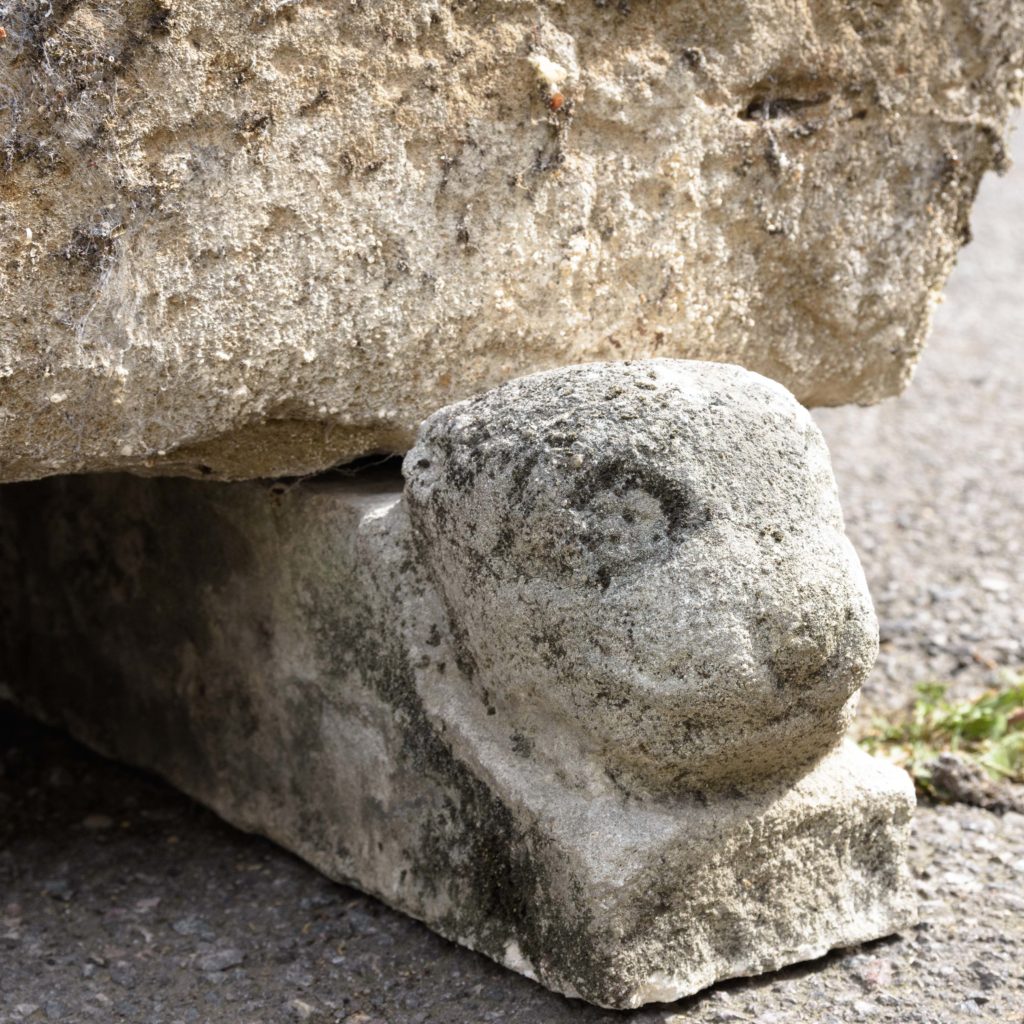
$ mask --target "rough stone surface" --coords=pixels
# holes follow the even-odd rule
[[[966,231],[968,205],[984,168],[1001,165],[1001,130],[1021,72],[1024,19],[1020,0],[914,0],[894,8],[842,0],[703,0],[684,3],[391,0],[362,4],[285,0],[133,0],[125,3],[5,0],[0,10],[0,421],[0,479],[105,468],[235,477],[300,473],[366,452],[404,450],[423,417],[454,400],[537,368],[598,359],[670,354],[735,362],[782,381],[807,404],[875,401],[904,387],[924,337],[932,305]]]
[[[1024,817],[957,805],[919,805],[912,826],[910,861],[921,921],[901,934],[766,975],[723,983],[681,1002],[622,1013],[564,999],[435,934],[410,918],[327,878],[258,836],[242,834],[153,777],[106,760],[0,706],[0,1021],[23,1022],[15,1007],[36,1007],[36,1018],[70,1024],[124,1021],[276,1024],[293,998],[315,1006],[314,1024],[615,1024],[1002,1024],[1020,1019],[1024,999]],[[814,415],[829,441],[849,533],[859,552],[886,634],[880,666],[865,684],[860,717],[908,702],[919,679],[953,677],[962,693],[988,685],[991,659],[1016,666],[1024,662],[1024,563],[1019,498],[1024,480],[1024,321],[1020,316],[1020,284],[1024,274],[1024,179],[1018,132],[1016,166],[1005,178],[985,180],[974,217],[975,242],[962,253],[915,383],[901,399],[870,409],[817,410]],[[195,970],[194,960],[214,944],[246,950],[246,963],[220,976]]]
[[[405,496],[396,477],[273,486],[134,480],[129,477],[69,478],[3,489],[3,565],[21,591],[1,617],[5,693],[108,753],[155,769],[232,821],[281,841],[333,877],[353,882],[443,933],[555,989],[605,1006],[630,1007],[692,993],[722,978],[753,974],[894,931],[914,917],[903,856],[914,798],[905,775],[841,743],[853,695],[874,654],[875,624],[859,568],[844,535],[823,441],[807,414],[780,386],[730,366],[659,361],[575,368],[532,377],[435,415],[406,459]],[[239,951],[211,950],[202,963],[235,961]]]

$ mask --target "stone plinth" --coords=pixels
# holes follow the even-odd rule
[[[674,999],[726,978],[769,970],[900,929],[914,918],[904,859],[913,795],[907,776],[842,742],[856,692],[876,653],[876,625],[862,575],[845,535],[824,443],[806,412],[779,386],[733,366],[657,361],[572,368],[520,380],[430,418],[398,475],[380,471],[286,483],[220,484],[114,476],[43,481],[0,489],[0,681],[4,694],[106,753],[155,770],[244,829],[265,833],[317,866],[558,991],[613,1008]]]

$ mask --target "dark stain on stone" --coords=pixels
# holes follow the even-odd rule
[[[711,518],[710,511],[698,500],[684,481],[674,480],[626,455],[612,454],[604,458],[591,468],[583,471],[570,496],[571,507],[581,509],[589,506],[601,492],[609,492],[621,498],[634,489],[644,491],[657,500],[667,523],[670,540],[678,541],[684,533],[707,524]]]
[[[759,94],[754,96],[740,114],[741,120],[768,121],[792,117],[809,108],[823,105],[831,100],[831,95],[825,91],[806,97],[769,95]]]

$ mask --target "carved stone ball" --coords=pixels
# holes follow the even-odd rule
[[[581,758],[614,784],[643,796],[750,784],[803,769],[836,745],[848,725],[856,692],[877,654],[877,627],[861,567],[847,539],[825,442],[809,415],[783,386],[732,365],[656,359],[637,363],[576,366],[525,377],[439,412],[427,421],[405,462],[406,494],[419,552],[445,605],[462,670],[497,719],[557,772],[561,762]]]

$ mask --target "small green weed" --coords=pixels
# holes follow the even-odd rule
[[[940,796],[933,784],[929,765],[942,753],[951,753],[979,766],[994,780],[1024,783],[1024,675],[1008,678],[1005,687],[989,690],[970,701],[952,701],[947,698],[947,685],[939,683],[920,684],[917,689],[918,696],[909,715],[895,722],[877,721],[860,742],[868,752],[882,756],[905,768],[912,776],[919,790],[932,797]]]

